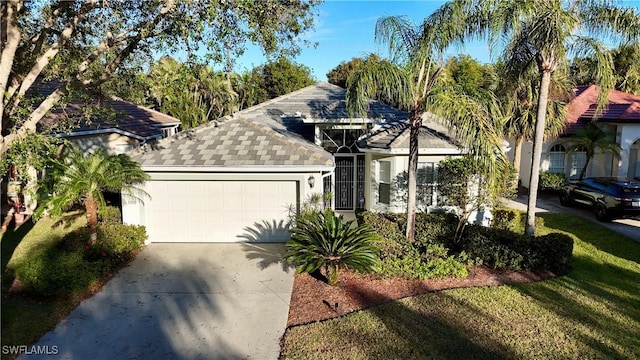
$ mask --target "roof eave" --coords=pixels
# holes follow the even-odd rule
[[[155,165],[157,166],[142,165],[141,169],[146,172],[187,172],[210,173],[249,173],[253,172],[268,173],[299,173],[310,172],[333,171],[335,167],[334,165],[301,165],[292,166],[270,165],[238,166],[171,166]]]

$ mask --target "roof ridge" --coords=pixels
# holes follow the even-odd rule
[[[257,110],[266,106],[297,95],[305,90],[313,87],[317,87],[318,83],[313,84],[305,87],[283,95],[276,97],[260,103],[239,111],[231,115],[233,116],[247,112]]]

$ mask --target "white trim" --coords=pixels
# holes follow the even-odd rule
[[[317,118],[301,118],[303,123],[308,124],[364,124],[385,122],[388,119],[384,118],[339,118],[335,119]]]
[[[430,148],[419,148],[418,152],[420,156],[437,155],[454,155],[463,154],[467,152],[460,149]],[[362,152],[377,153],[381,154],[400,155],[409,155],[409,150],[405,148],[393,149],[380,149],[364,148],[356,147]]]
[[[327,171],[333,171],[336,166],[306,166],[302,165],[298,166],[282,166],[272,165],[256,166],[238,167],[216,166],[148,166],[142,165],[141,170],[148,172],[192,172],[196,173],[201,172],[214,172],[249,173],[253,172],[268,173],[301,173]]]

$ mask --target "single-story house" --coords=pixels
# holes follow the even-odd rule
[[[63,106],[54,107],[38,124],[39,131],[50,133],[56,136],[69,140],[85,152],[94,150],[99,147],[105,148],[109,154],[119,154],[127,152],[144,144],[148,144],[177,133],[181,124],[179,119],[146,107],[134,104],[116,97],[100,96],[93,96],[93,103],[88,105],[79,100],[73,100]],[[45,95],[53,91],[59,83],[53,82],[38,84],[37,88],[38,94]]]
[[[332,194],[330,206],[349,217],[358,209],[402,211],[402,178],[408,167],[408,138],[407,113],[372,100],[366,118],[350,118],[347,114],[344,89],[327,83],[318,83],[241,111],[231,116],[177,134],[159,141],[154,146],[145,146],[128,153],[152,178],[142,186],[147,196],[123,198],[123,219],[126,223],[146,225],[150,242],[200,242],[283,241],[288,239],[286,224],[292,214],[313,194]],[[448,155],[459,156],[462,152],[433,115],[426,117],[420,136],[419,181],[426,209],[437,205],[437,185],[434,180],[437,163]]]
[[[574,91],[575,96],[566,106],[566,127],[564,133],[559,137],[547,140],[543,146],[540,171],[555,172],[565,174],[568,179],[574,179],[578,177],[586,159],[585,151],[568,151],[571,140],[571,135],[575,134],[577,129],[584,127],[588,122],[593,122],[605,131],[615,134],[615,140],[621,147],[620,157],[616,158],[610,154],[596,154],[590,163],[587,172],[587,176],[614,176],[631,178],[640,176],[640,96],[630,94],[615,90],[609,91],[607,106],[597,114],[597,101],[600,91],[599,86],[578,86]],[[531,167],[532,143],[526,141],[523,147],[520,174],[523,186],[528,187]]]

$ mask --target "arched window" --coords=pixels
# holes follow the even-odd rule
[[[565,155],[566,151],[564,146],[560,144],[555,144],[550,150],[550,161],[549,172],[554,173],[565,173]]]
[[[581,147],[571,152],[571,162],[570,179],[574,179],[579,177],[581,172],[583,168],[586,163],[586,147]]]

